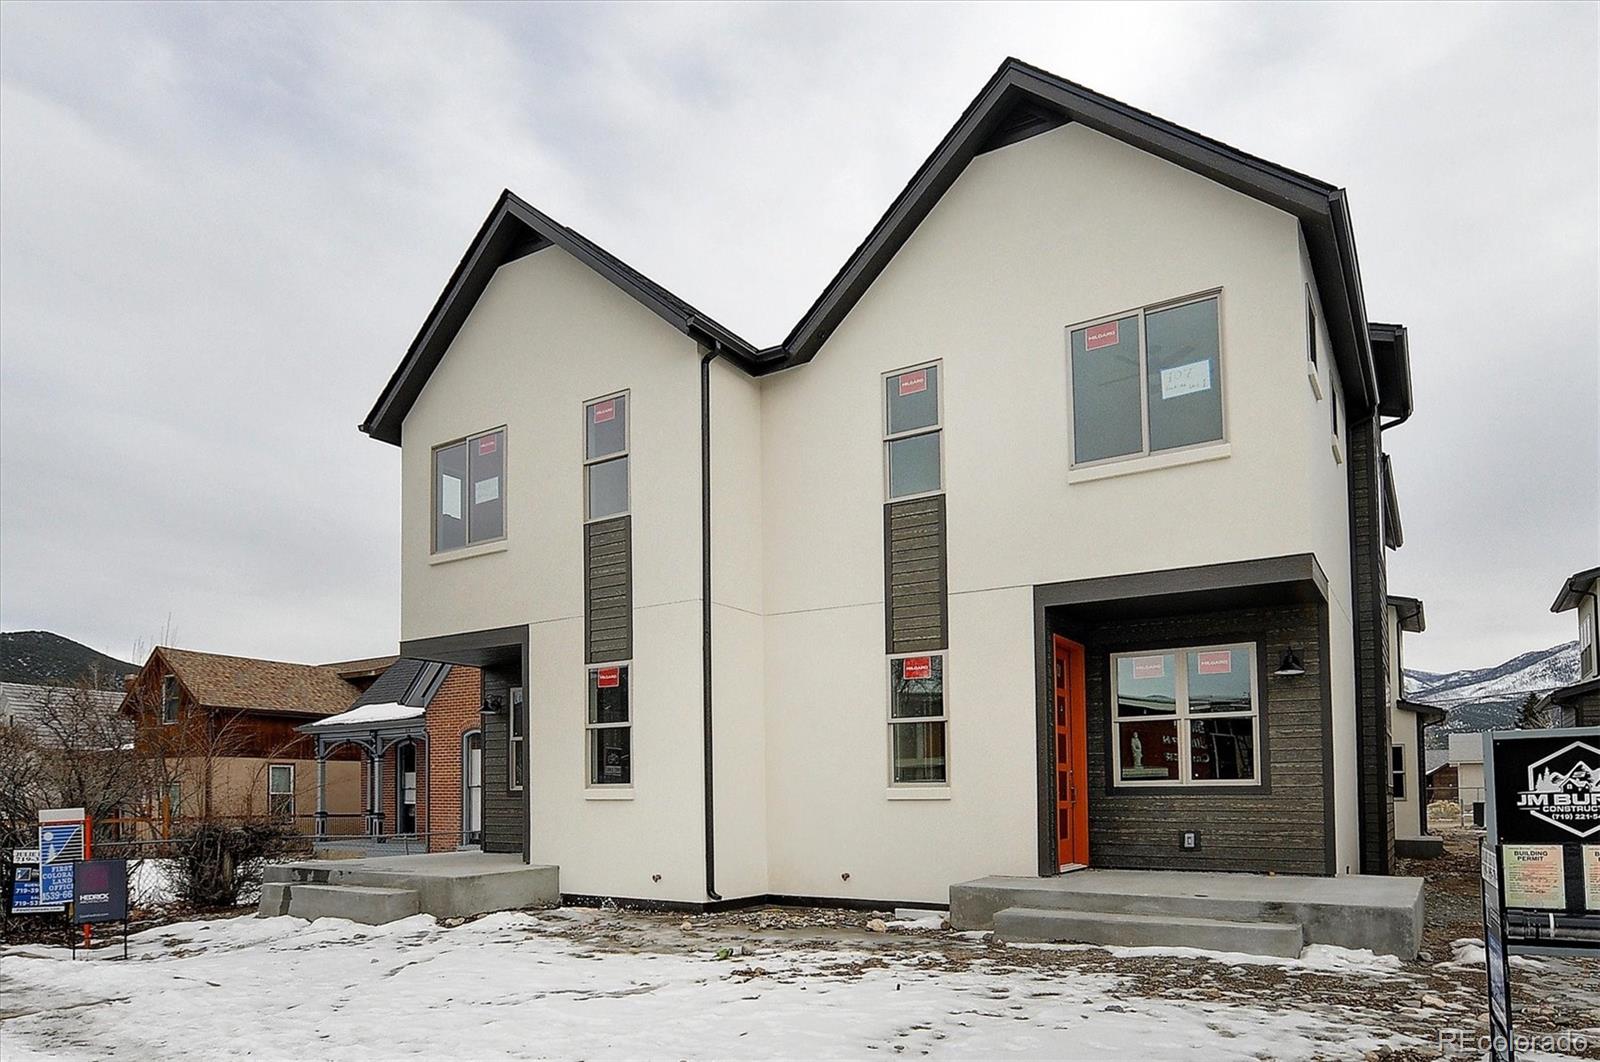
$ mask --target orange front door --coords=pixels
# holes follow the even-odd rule
[[[1088,825],[1084,673],[1084,651],[1082,646],[1058,636],[1053,636],[1053,693],[1055,744],[1054,756],[1058,857],[1060,868],[1088,865]]]

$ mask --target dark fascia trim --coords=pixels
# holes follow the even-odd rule
[[[1393,427],[1409,419],[1413,411],[1412,377],[1409,350],[1408,329],[1403,324],[1369,323],[1368,331],[1377,377],[1379,397],[1378,411],[1383,416],[1395,418],[1387,427]]]
[[[563,249],[692,339],[718,341],[734,360],[753,371],[757,350],[752,344],[635,270],[582,235],[562,225],[505,189],[466,251],[393,375],[360,428],[375,439],[399,445],[402,421],[496,271],[502,265],[552,245]]]
[[[827,908],[858,911],[891,912],[900,908],[935,911],[948,911],[949,903],[944,903],[809,896],[785,894],[759,894],[710,902],[695,902],[604,896],[593,894],[563,894],[561,898],[563,906],[600,907],[609,904],[619,908],[644,911],[704,914],[766,906],[813,908]]]
[[[1396,708],[1416,714],[1419,718],[1419,725],[1428,725],[1443,722],[1448,717],[1445,709],[1436,706],[1404,699],[1395,701]]]
[[[1040,608],[1165,597],[1170,595],[1280,584],[1311,583],[1322,600],[1327,600],[1327,579],[1314,555],[1309,553],[1104,577],[1037,585],[1034,589],[1036,603]]]
[[[1595,583],[1600,579],[1600,567],[1595,567],[1574,574],[1566,580],[1551,607],[1550,612],[1557,613],[1571,610],[1578,607],[1583,597],[1592,595]]]
[[[1545,695],[1544,700],[1551,704],[1563,704],[1575,698],[1600,691],[1600,677],[1598,677],[1555,689]]]
[[[1359,408],[1376,401],[1376,386],[1354,245],[1342,189],[1259,158],[1010,57],[991,78],[780,346],[761,353],[764,372],[808,362],[973,158],[987,147],[1009,112],[1017,105],[1046,108],[1065,120],[1080,123],[1296,216],[1304,227],[1320,289],[1335,296],[1342,312],[1329,323],[1349,399]]]
[[[1422,633],[1426,628],[1424,603],[1420,599],[1390,594],[1387,599],[1390,606],[1396,610],[1401,630],[1412,633]]]
[[[1404,532],[1396,485],[1389,454],[1380,454],[1380,471],[1383,496],[1383,533],[1385,546],[1390,549],[1400,549],[1404,542]]]

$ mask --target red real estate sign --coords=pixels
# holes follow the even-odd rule
[[[493,435],[489,435],[478,440],[478,455],[485,456],[495,453],[497,448],[497,437]]]
[[[928,385],[927,370],[918,370],[899,376],[898,392],[901,397],[907,396],[925,391]]]
[[[907,680],[918,679],[929,679],[932,675],[931,658],[925,656],[904,658],[902,662],[902,678]]]
[[[1085,341],[1085,350],[1091,351],[1110,346],[1115,346],[1120,342],[1119,335],[1119,322],[1113,321],[1089,327],[1086,332]]]
[[[615,400],[610,400],[594,405],[593,410],[593,423],[598,424],[608,422],[615,418]]]
[[[1133,678],[1138,679],[1164,678],[1165,673],[1165,658],[1161,656],[1150,656],[1148,657],[1138,657],[1133,659]]]
[[[1197,653],[1197,672],[1202,675],[1217,674],[1231,674],[1232,668],[1232,652],[1227,650]]]
[[[597,669],[595,673],[597,688],[617,688],[620,684],[620,669],[616,666]]]

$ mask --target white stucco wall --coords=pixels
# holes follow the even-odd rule
[[[1299,226],[1286,215],[1077,125],[1070,125],[975,159],[810,364],[765,382],[767,664],[771,878],[774,891],[939,900],[950,882],[981,873],[1036,872],[1032,584],[1312,551],[1329,577],[1341,809],[1337,846],[1341,868],[1355,865],[1354,706],[1345,469],[1333,460],[1326,408],[1307,383]],[[942,359],[950,592],[950,799],[896,801],[887,791],[882,566],[881,372]],[[1222,289],[1222,378],[1230,453],[1214,460],[1083,482],[1069,474],[1066,327],[1097,316],[1216,288]],[[1184,519],[1198,505],[1216,519]]]

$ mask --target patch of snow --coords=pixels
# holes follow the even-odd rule
[[[899,918],[885,922],[886,928],[912,931],[919,930],[939,930],[945,927],[945,917],[941,914],[936,912],[923,917],[907,918]]]
[[[351,724],[367,724],[398,721],[425,716],[425,708],[420,706],[408,706],[397,703],[368,704],[337,714],[313,721],[308,727],[326,727]]]
[[[1309,944],[1296,959],[1245,953],[1212,951],[1188,947],[1148,946],[1107,946],[1091,944],[1007,943],[1010,948],[1043,950],[1054,949],[1065,950],[1100,949],[1116,957],[1157,957],[1202,960],[1237,966],[1276,966],[1292,972],[1324,972],[1379,976],[1392,975],[1402,970],[1403,964],[1397,956],[1376,954],[1369,949],[1351,949],[1325,944]]]
[[[239,918],[185,922],[133,935],[130,962],[111,948],[69,961],[66,951],[33,946],[0,950],[6,974],[5,1057],[215,1059],[274,1057],[385,1058],[852,1058],[928,1054],[949,1057],[1117,1057],[1136,1045],[1140,1058],[1307,1059],[1400,1046],[1402,1038],[1321,1012],[1273,1005],[1143,997],[1122,990],[1116,974],[1062,969],[1031,971],[981,959],[957,971],[919,961],[919,956],[798,944],[751,958],[713,959],[704,953],[637,950],[604,944],[604,936],[568,940],[571,923],[548,913],[511,912],[447,928],[425,915],[373,928],[337,919]]]

